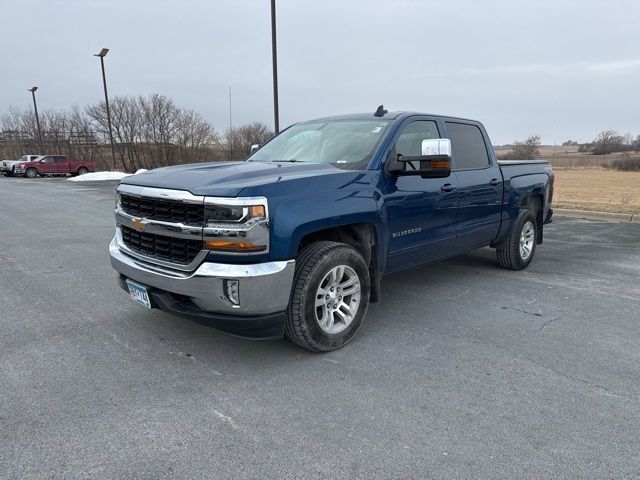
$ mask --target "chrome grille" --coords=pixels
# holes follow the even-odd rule
[[[126,246],[135,252],[143,255],[161,260],[186,265],[192,262],[202,249],[203,245],[202,240],[195,240],[164,236],[144,232],[140,232],[124,226],[120,226],[122,235],[122,240]]]
[[[161,199],[150,197],[141,197],[121,194],[120,203],[121,209],[128,214],[134,216],[152,220],[180,223],[187,225],[200,226],[204,225],[204,205],[200,203],[186,203]]]

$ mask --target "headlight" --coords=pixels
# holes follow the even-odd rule
[[[206,226],[215,226],[225,222],[242,223],[253,222],[266,219],[266,209],[264,205],[250,205],[246,206],[236,205],[225,205],[205,203],[205,222]]]
[[[236,254],[259,254],[269,252],[269,219],[267,198],[261,197],[232,198],[205,197],[205,208],[204,247],[217,253]]]
[[[121,195],[120,194],[118,191],[115,191],[115,207],[117,208],[120,204]]]

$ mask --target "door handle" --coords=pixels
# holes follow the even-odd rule
[[[501,180],[494,178],[490,182],[489,181],[490,185],[495,186],[499,185],[501,182]]]
[[[445,192],[449,192],[453,191],[457,188],[455,185],[447,183],[441,187],[441,190]]]

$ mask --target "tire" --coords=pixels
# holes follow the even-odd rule
[[[535,252],[538,235],[538,225],[534,214],[528,209],[521,210],[512,227],[506,248],[500,248],[496,249],[497,258],[501,267],[512,270],[521,270],[525,268],[530,264]]]
[[[80,167],[77,172],[78,175],[83,175],[87,173],[88,173],[88,169],[85,167]]]
[[[337,242],[321,241],[307,246],[297,256],[292,293],[285,319],[285,335],[294,343],[313,352],[327,352],[340,348],[350,341],[363,323],[369,303],[371,285],[368,268],[361,254],[351,246]],[[339,294],[347,291],[352,293],[343,296]]]
[[[25,177],[30,178],[35,178],[38,174],[37,170],[34,168],[28,168],[25,173]]]

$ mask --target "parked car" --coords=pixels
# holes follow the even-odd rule
[[[14,167],[18,164],[24,162],[29,162],[36,161],[40,155],[23,155],[20,159],[16,160],[3,160],[0,164],[0,172],[4,173],[5,176],[14,176]]]
[[[547,161],[498,161],[483,125],[473,120],[405,112],[387,113],[378,109],[377,113],[332,117],[292,125],[254,152],[244,163],[232,162],[171,166],[124,178],[117,188],[115,211],[116,234],[109,248],[112,265],[119,274],[119,283],[137,303],[196,320],[237,336],[263,339],[287,336],[292,342],[315,352],[331,351],[350,341],[364,321],[369,303],[381,301],[381,278],[484,247],[494,247],[499,265],[512,271],[527,268],[543,238],[543,225],[552,218],[553,172]]]
[[[23,175],[30,178],[36,177],[38,175],[44,176],[53,175],[81,175],[95,171],[95,163],[86,161],[75,161],[71,160],[65,155],[48,155],[37,158],[35,161],[18,163],[14,168],[14,175]]]

